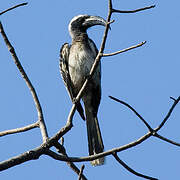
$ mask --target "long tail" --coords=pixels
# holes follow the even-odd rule
[[[101,134],[97,117],[93,117],[93,113],[87,112],[86,110],[86,119],[87,129],[88,141],[89,151],[89,155],[92,155],[97,154],[103,152],[104,148],[104,147]],[[100,165],[104,164],[104,157],[91,161],[91,164],[94,166]]]

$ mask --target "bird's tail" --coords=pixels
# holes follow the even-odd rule
[[[92,113],[86,111],[86,119],[87,129],[88,141],[89,151],[89,155],[94,155],[103,152],[104,148],[104,147],[101,134],[97,117],[94,117]],[[104,157],[91,161],[91,164],[94,166],[100,165],[104,164]]]

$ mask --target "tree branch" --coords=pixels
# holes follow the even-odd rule
[[[18,133],[27,131],[35,128],[39,127],[39,123],[37,122],[20,128],[13,129],[0,132],[0,137],[7,135]]]
[[[115,153],[123,151],[136,146],[140,144],[146,140],[153,135],[173,144],[178,145],[178,144],[167,139],[159,135],[155,135],[154,133],[149,132],[143,136],[135,141],[132,142],[123,146],[112,149],[108,151],[103,152],[95,155],[84,157],[69,157],[62,155],[60,155],[48,149],[53,146],[57,139],[56,135],[48,140],[49,141],[43,144],[43,145],[32,150],[24,153],[20,155],[9,159],[0,163],[0,171],[14,166],[30,160],[36,159],[43,154],[44,154],[48,155],[54,159],[62,161],[73,162],[78,162],[91,161],[105,156],[112,155]],[[60,134],[62,135],[64,134],[63,130],[67,130],[62,128]]]
[[[146,41],[144,41],[138,44],[125,49],[115,52],[106,54],[102,54],[103,57],[107,57],[116,55],[122,53],[126,52],[133,49],[140,47],[146,43]]]
[[[146,126],[149,130],[151,132],[153,132],[153,129],[151,127],[146,121],[135,109],[125,102],[114,97],[110,96],[109,95],[110,98],[126,106],[136,114],[139,118],[139,119],[143,120],[142,121]]]
[[[171,98],[174,102],[175,101],[177,100],[173,97],[170,97],[170,100]]]
[[[44,143],[48,138],[48,135],[46,127],[44,120],[42,109],[36,92],[32,84],[23,68],[16,54],[15,50],[8,39],[8,37],[6,35],[2,25],[0,21],[0,32],[8,49],[10,52],[15,64],[16,64],[17,67],[26,83],[32,95],[36,108],[38,115],[38,119],[41,132],[43,140]]]
[[[46,148],[41,146],[39,146],[39,147],[29,151],[25,152],[24,153],[17,156],[11,158],[4,161],[0,162],[0,171],[6,170],[7,169],[11,167],[13,167],[17,165],[21,164],[30,160],[38,159],[42,154],[45,154]]]
[[[83,157],[66,157],[68,156],[58,154],[48,149],[53,146],[54,146],[54,141],[55,141],[52,137],[40,146],[36,148],[14,157],[8,159],[4,161],[0,162],[0,171],[10,168],[22,163],[26,162],[30,160],[38,159],[40,156],[44,154],[49,156],[53,158],[54,159],[67,162],[78,162],[91,161],[105,156],[112,155],[112,153],[116,152],[120,152],[128,149],[142,143],[143,142],[151,136],[153,135],[149,132],[137,140],[123,146],[112,149],[108,151],[103,152],[95,155]]]
[[[154,136],[160,139],[169,143],[177,146],[180,147],[180,143],[178,143],[169,139],[162,136],[157,133],[156,133],[152,136]]]
[[[115,13],[135,13],[141,11],[142,11],[153,8],[156,6],[154,5],[150,6],[149,6],[138,9],[134,10],[122,10],[112,9],[112,12]]]
[[[133,174],[140,177],[151,180],[157,180],[159,179],[148,176],[142,174],[137,172],[131,168],[124,162],[118,157],[117,153],[113,153],[114,158],[126,169]]]
[[[140,144],[153,135],[151,134],[153,133],[148,132],[148,133],[138,139],[137,140],[130,143],[122,146],[120,147],[114,148],[110,150],[97,154],[89,156],[83,157],[68,157],[60,155],[50,150],[46,151],[46,155],[48,155],[54,159],[62,161],[77,162],[91,161],[97,159],[98,159],[102,157],[111,155],[115,152],[120,152],[136,146]],[[52,139],[48,140],[51,141],[51,140]]]
[[[172,106],[168,112],[166,116],[162,122],[155,130],[155,132],[159,131],[164,125],[167,121],[171,115],[171,114],[176,106],[179,102],[180,100],[180,96],[175,100],[174,98],[174,102]]]
[[[85,165],[83,164],[80,170],[79,175],[79,176],[78,180],[84,179],[82,177],[83,171],[85,167]]]
[[[0,16],[1,15],[5,13],[18,7],[27,5],[29,3],[25,2],[27,3],[22,3],[7,9],[7,10],[0,12]]]
[[[69,156],[67,154],[64,147],[63,148],[63,144],[61,144],[58,142],[54,144],[56,145],[53,146],[55,146],[58,153],[62,154],[67,157]],[[79,176],[80,172],[80,171],[76,165],[72,162],[67,162],[69,161],[66,162],[69,167]],[[81,171],[81,176],[82,180],[87,180],[87,179],[83,174]],[[62,137],[61,139],[63,139]]]

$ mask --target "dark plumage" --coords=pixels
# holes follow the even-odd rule
[[[93,63],[97,55],[98,51],[95,44],[88,36],[86,30],[90,27],[96,25],[101,25],[105,26],[106,22],[103,18],[96,16],[80,15],[73,18],[69,24],[69,32],[71,36],[72,40],[71,46],[66,43],[62,46],[60,53],[60,68],[62,77],[67,88],[69,94],[72,100],[76,97],[84,82],[86,77],[88,76]],[[101,64],[99,63],[92,78],[90,80],[86,87],[82,97],[84,103],[86,118],[84,116],[84,112],[80,102],[77,105],[77,110],[82,118],[82,119],[86,119],[87,130],[89,151],[89,155],[97,154],[103,152],[104,147],[97,117],[98,109],[100,103],[101,95]],[[104,158],[100,158],[91,162],[93,166],[94,165],[100,165],[104,163]]]

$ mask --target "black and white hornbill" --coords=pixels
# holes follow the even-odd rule
[[[91,68],[97,55],[98,51],[94,42],[88,37],[87,33],[87,29],[95,25],[99,25],[106,26],[106,21],[102,18],[97,16],[83,15],[78,15],[71,20],[69,24],[69,32],[72,39],[72,44],[65,43],[62,47],[60,53],[60,69],[62,77],[64,81],[65,85],[72,100],[75,98],[82,86],[86,78],[89,74]],[[84,103],[85,111],[86,118],[85,118],[83,109],[79,101],[77,105],[77,110],[82,118],[82,119],[86,120],[88,140],[89,151],[89,155],[97,154],[103,152],[104,147],[101,134],[97,117],[98,108],[100,103],[101,97],[101,64],[99,63],[92,78],[90,80],[86,87],[82,97]],[[104,158],[100,158],[92,161],[91,164],[94,165],[100,165],[104,163]]]

